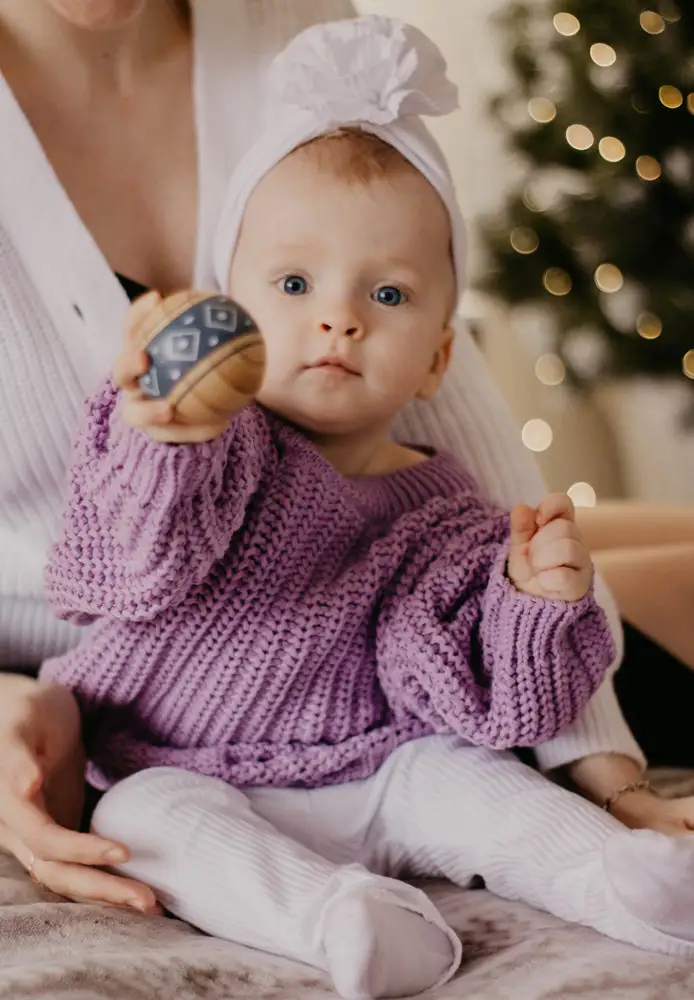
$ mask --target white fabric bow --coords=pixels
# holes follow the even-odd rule
[[[446,76],[446,63],[437,46],[418,29],[397,19],[374,15],[314,27],[297,36],[274,62],[269,81],[272,103],[310,111],[322,124],[359,122],[386,125],[400,118],[419,115],[436,116],[447,114],[458,108],[458,89]]]

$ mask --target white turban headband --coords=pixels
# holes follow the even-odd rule
[[[231,178],[219,222],[214,253],[215,274],[221,289],[227,288],[229,271],[247,201],[260,180],[291,152],[305,142],[342,127],[355,126],[372,133],[399,151],[435,188],[450,214],[454,257],[459,294],[464,284],[464,231],[451,176],[440,147],[426,129],[419,116],[442,116],[458,108],[458,90],[446,76],[446,63],[438,47],[418,29],[399,20],[381,16],[368,16],[313,26],[298,35],[274,61],[269,72],[267,118],[260,140],[247,152]]]

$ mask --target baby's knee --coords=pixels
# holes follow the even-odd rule
[[[134,827],[140,828],[154,824],[159,827],[174,810],[178,812],[186,806],[204,801],[208,803],[216,801],[222,802],[227,810],[239,811],[243,809],[247,800],[243,794],[219,779],[201,775],[175,767],[157,767],[136,772],[116,784],[104,794],[95,808],[92,820],[92,831],[108,839],[122,840],[129,836]]]

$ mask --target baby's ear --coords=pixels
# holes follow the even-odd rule
[[[437,392],[449,366],[452,352],[454,335],[452,328],[447,327],[444,332],[442,342],[435,352],[430,369],[415,397],[425,401],[431,401]]]

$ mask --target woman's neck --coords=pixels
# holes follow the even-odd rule
[[[62,16],[45,0],[0,0],[0,70],[4,69],[4,61],[21,63],[24,73],[30,73],[44,82],[51,81],[58,88],[68,90],[77,101],[81,95],[92,97],[105,92],[126,96],[139,91],[139,81],[167,60],[189,39],[189,25],[181,13],[182,6],[171,0],[148,0],[141,14],[124,26],[112,29],[90,29],[76,26]]]

